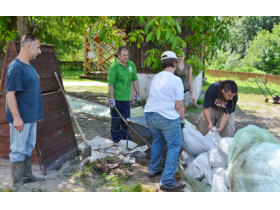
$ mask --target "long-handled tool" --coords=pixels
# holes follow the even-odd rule
[[[58,83],[63,94],[67,103],[68,107],[75,122],[82,137],[83,141],[85,145],[85,146],[82,152],[82,159],[84,160],[86,158],[91,156],[92,154],[92,149],[91,147],[87,142],[79,125],[74,114],[68,101],[65,94],[59,79],[57,74],[55,71],[54,74]]]
[[[116,107],[114,107],[114,108],[119,115],[129,128],[135,132],[141,139],[142,140],[150,147],[152,146],[142,137],[142,136],[138,134],[139,133],[135,131],[124,118]]]

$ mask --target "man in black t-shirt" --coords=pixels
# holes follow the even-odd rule
[[[205,94],[203,106],[203,111],[199,117],[196,127],[198,131],[202,132],[202,135],[206,135],[213,127],[216,126],[217,130],[221,137],[232,137],[235,135],[234,114],[235,109],[238,98],[238,94],[237,93],[238,89],[237,84],[231,80],[227,80],[222,82],[217,82],[210,85]]]

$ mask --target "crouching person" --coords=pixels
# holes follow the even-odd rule
[[[149,170],[149,176],[152,177],[162,173],[160,184],[160,189],[165,190],[171,190],[180,189],[183,185],[175,180],[175,176],[177,167],[179,153],[181,148],[182,138],[181,130],[184,126],[184,108],[183,101],[184,97],[183,84],[180,78],[174,75],[177,63],[179,62],[174,52],[168,51],[163,53],[161,59],[161,65],[164,70],[156,75],[153,79],[151,85],[149,95],[144,111],[146,123],[152,133],[154,138],[151,149],[151,158]],[[164,170],[161,169],[160,164],[163,154],[165,140],[168,150]]]
[[[10,126],[10,148],[11,152],[9,156],[11,164],[11,173],[13,185],[11,189],[14,191],[31,191],[23,185],[23,178],[28,179],[25,181],[44,181],[44,178],[38,178],[32,175],[31,165],[32,161],[32,152],[35,146],[36,140],[37,121],[43,121],[43,112],[41,92],[40,83],[40,79],[34,67],[30,62],[31,59],[35,59],[37,55],[41,53],[39,39],[35,36],[31,34],[26,34],[20,42],[21,48],[19,55],[10,64],[7,69],[6,78],[6,110],[5,117]]]
[[[238,89],[237,85],[234,81],[230,80],[226,80],[222,82],[216,82],[210,85],[206,91],[203,106],[203,111],[200,115],[196,126],[197,130],[201,132],[205,136],[209,130],[213,131],[212,128],[216,125],[217,131],[221,137],[234,137],[235,133],[234,114],[235,109],[238,98],[238,94],[237,93]]]

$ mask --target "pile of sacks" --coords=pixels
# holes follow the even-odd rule
[[[207,135],[203,136],[200,132],[189,126],[186,126],[183,130],[183,137],[182,146],[183,150],[180,156],[180,164],[186,166],[186,173],[190,176],[194,178],[204,184],[211,185],[211,191],[228,192],[229,185],[227,176],[228,162],[228,154],[230,146],[234,138],[227,137],[222,139],[219,134],[215,132],[216,128],[213,128],[214,132],[210,130]]]

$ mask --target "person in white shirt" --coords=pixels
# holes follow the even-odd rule
[[[153,177],[162,173],[160,184],[160,188],[163,190],[173,190],[182,188],[182,184],[176,181],[175,177],[177,166],[179,153],[181,148],[182,138],[181,130],[184,126],[184,107],[183,103],[184,95],[184,89],[182,81],[180,78],[174,75],[176,67],[179,62],[175,53],[171,51],[165,51],[161,57],[161,65],[164,70],[156,75],[153,79],[151,85],[149,95],[144,111],[146,123],[152,133],[154,138],[151,149],[151,158],[149,170],[149,176]],[[164,170],[161,169],[160,164],[163,154],[165,140],[168,150]]]

